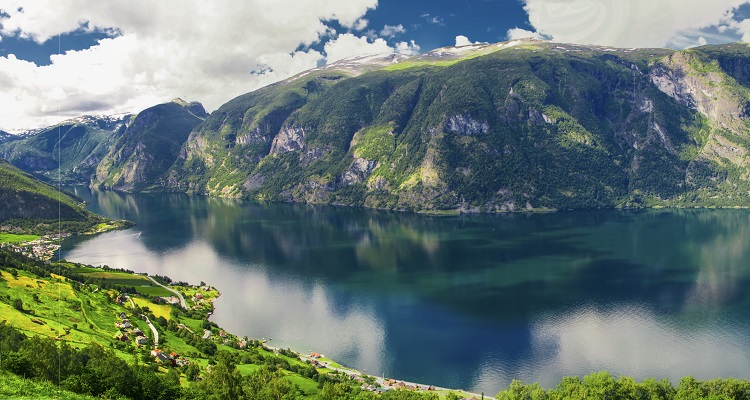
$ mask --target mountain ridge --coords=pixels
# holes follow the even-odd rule
[[[750,50],[746,44],[708,45],[681,51],[665,49],[626,49],[527,40],[440,48],[417,56],[369,55],[340,60],[234,98],[204,118],[189,111],[192,127],[173,137],[169,151],[143,152],[149,146],[111,145],[109,155],[99,163],[92,184],[127,191],[166,190],[259,200],[303,202],[431,212],[493,212],[590,208],[670,206],[732,207],[750,205],[749,138]],[[160,166],[147,177],[120,172],[157,159]],[[175,103],[186,109],[187,102],[176,99]],[[157,138],[163,128],[150,131]]]
[[[681,52],[664,49],[621,49],[531,41],[519,41],[488,45],[472,45],[465,51],[440,49],[358,75],[320,68],[238,97],[223,105],[192,133],[165,182],[176,190],[213,195],[362,206],[415,211],[499,211],[663,205],[723,205],[706,200],[727,190],[705,181],[695,182],[696,174],[712,173],[713,165],[745,168],[744,161],[718,162],[735,143],[727,139],[724,113],[692,108],[697,98],[710,98],[699,90],[729,82],[733,87],[723,91],[722,107],[741,109],[745,88],[719,67],[714,77],[701,75],[720,58],[700,48]],[[689,102],[666,90],[667,85],[689,89],[697,97]],[[747,45],[705,47],[723,55],[729,52],[747,53]],[[684,71],[694,71],[699,76],[686,80],[681,78]],[[520,168],[521,177],[505,173]],[[684,188],[689,184],[697,184],[695,192]],[[725,196],[724,205],[734,205],[734,201]],[[468,147],[484,151],[484,158]],[[538,148],[548,153],[539,158]],[[745,127],[741,123],[730,135]]]

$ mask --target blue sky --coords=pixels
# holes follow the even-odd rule
[[[368,10],[363,17],[369,22],[364,31],[371,31],[379,35],[386,25],[394,27],[401,26],[405,32],[395,32],[393,37],[384,37],[388,42],[393,43],[402,40],[414,40],[422,50],[429,50],[440,47],[454,45],[456,36],[463,35],[474,41],[489,42],[499,42],[507,39],[507,31],[512,28],[519,27],[531,29],[527,15],[523,8],[523,3],[518,0],[467,0],[457,7],[455,1],[418,0],[414,1],[380,0],[376,8]],[[13,54],[20,59],[31,61],[40,66],[50,64],[50,55],[71,50],[82,50],[94,46],[103,38],[116,36],[117,32],[104,32],[100,30],[88,31],[84,28],[53,37],[43,43],[36,43],[33,39],[10,35],[4,36],[0,44],[0,56],[7,56]],[[335,20],[324,22],[338,31],[344,32],[349,31]],[[324,42],[319,42],[314,48],[322,48]]]
[[[562,42],[627,47],[685,47],[750,39],[750,0],[466,0],[462,2],[443,0],[218,0],[210,3],[203,0],[113,0],[93,2],[86,0],[4,0],[0,5],[0,85],[0,129],[13,130],[46,126],[77,115],[133,112],[176,97],[203,102],[210,111],[236,96],[338,59],[361,54],[396,52],[411,55],[445,46],[475,42],[496,42],[530,36]]]

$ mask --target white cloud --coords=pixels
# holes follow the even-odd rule
[[[396,36],[396,35],[405,33],[406,31],[402,24],[398,24],[400,25],[385,25],[383,29],[380,32],[380,36],[387,37],[391,38]]]
[[[444,20],[442,17],[438,16],[432,16],[428,13],[424,13],[419,16],[424,19],[429,23],[438,25],[443,26],[445,26]]]
[[[326,55],[326,62],[329,64],[345,58],[364,55],[383,54],[390,54],[395,53],[409,55],[419,54],[420,46],[413,40],[406,42],[397,42],[394,47],[389,46],[387,42],[381,38],[372,39],[366,35],[361,37],[350,33],[340,34],[336,39],[327,42],[324,46],[324,51]]]
[[[354,56],[372,54],[386,54],[393,53],[396,51],[390,47],[384,39],[380,38],[370,42],[367,37],[359,37],[349,33],[339,35],[335,40],[328,41],[324,47],[327,63],[331,63],[346,58]]]
[[[455,47],[464,46],[475,44],[482,44],[479,42],[474,42],[472,43],[466,36],[462,35],[458,35],[455,39]]]
[[[735,28],[742,36],[741,40],[744,42],[750,42],[750,19],[745,19],[738,23],[734,26]]]
[[[145,0],[91,1],[87,0],[41,1],[4,0],[0,7],[8,16],[0,19],[0,35],[26,37],[42,43],[58,34],[83,29],[116,29],[121,36],[102,40],[93,48],[52,56],[50,65],[40,67],[12,56],[0,57],[0,128],[7,129],[31,128],[55,123],[62,119],[84,113],[112,113],[122,111],[135,111],[175,97],[201,101],[210,110],[239,95],[316,66],[324,56],[315,50],[297,51],[300,45],[309,45],[336,34],[321,21],[337,19],[344,27],[354,28],[363,26],[362,16],[377,5],[377,0],[323,0],[314,2],[246,0],[227,0],[222,6],[197,0]],[[251,74],[259,65],[267,72],[261,74]]]
[[[524,0],[530,23],[538,33],[560,42],[607,45],[626,47],[660,47],[683,44],[672,40],[687,31],[722,25],[734,9],[748,0],[716,0],[712,1],[690,0]],[[697,36],[689,41],[696,43]]]
[[[513,40],[527,38],[539,39],[541,40],[545,38],[541,34],[537,32],[531,31],[516,27],[508,30],[507,33],[507,40]]]
[[[396,44],[396,52],[400,54],[409,55],[414,55],[419,54],[420,46],[416,44],[414,40],[410,40],[410,42],[400,42]]]
[[[369,21],[367,19],[361,18],[360,18],[353,24],[352,29],[356,31],[360,31],[365,29],[368,25]]]

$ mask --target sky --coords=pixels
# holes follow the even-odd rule
[[[527,37],[560,42],[626,47],[665,47],[682,49],[705,44],[750,41],[750,0],[463,0],[213,0],[106,0],[0,0],[0,129],[10,132],[47,126],[75,116],[135,112],[175,98],[201,102],[211,112],[230,99],[317,66],[355,55],[392,52],[412,55],[445,46],[464,45],[476,42],[497,42]]]

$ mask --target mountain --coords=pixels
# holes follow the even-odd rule
[[[180,99],[176,99],[170,102],[151,107],[138,113],[122,134],[117,139],[96,168],[95,174],[92,178],[92,185],[104,188],[129,191],[150,189],[175,161],[183,144],[194,127],[203,122],[207,114],[200,103],[188,103]]]
[[[83,208],[83,201],[63,191],[59,192],[56,188],[44,183],[13,166],[5,160],[0,159],[0,204],[4,204],[0,209],[0,223],[28,228],[29,220],[33,226],[32,231],[46,231],[37,224],[55,224],[51,231],[57,231],[58,226],[63,226],[69,231],[81,231],[106,220],[105,219],[88,211]]]
[[[60,173],[64,181],[89,182],[100,187],[127,191],[166,190],[262,200],[319,203],[417,211],[499,212],[503,211],[658,206],[747,206],[750,202],[750,48],[743,43],[699,47],[681,51],[662,49],[624,49],[520,40],[502,43],[441,48],[412,58],[394,54],[351,57],[232,99],[209,116],[200,104],[175,99],[109,125],[83,119],[72,120],[25,138],[0,143],[0,154],[27,172],[50,178]]]
[[[322,203],[420,211],[459,210],[468,212],[650,206],[733,206],[750,204],[748,100],[750,96],[750,48],[745,44],[706,46],[680,51],[661,49],[623,49],[522,40],[496,44],[445,48],[407,59],[378,56],[348,60],[306,72],[285,81],[242,95],[223,105],[193,131],[162,183],[174,190],[264,200]]]
[[[0,143],[2,143],[13,139],[14,135],[11,134],[4,131],[0,130]]]
[[[51,127],[30,131],[6,141],[0,140],[0,156],[25,171],[50,181],[60,181],[66,183],[88,183],[100,161],[116,138],[123,133],[132,116],[129,113],[109,116],[84,116],[62,122]]]

